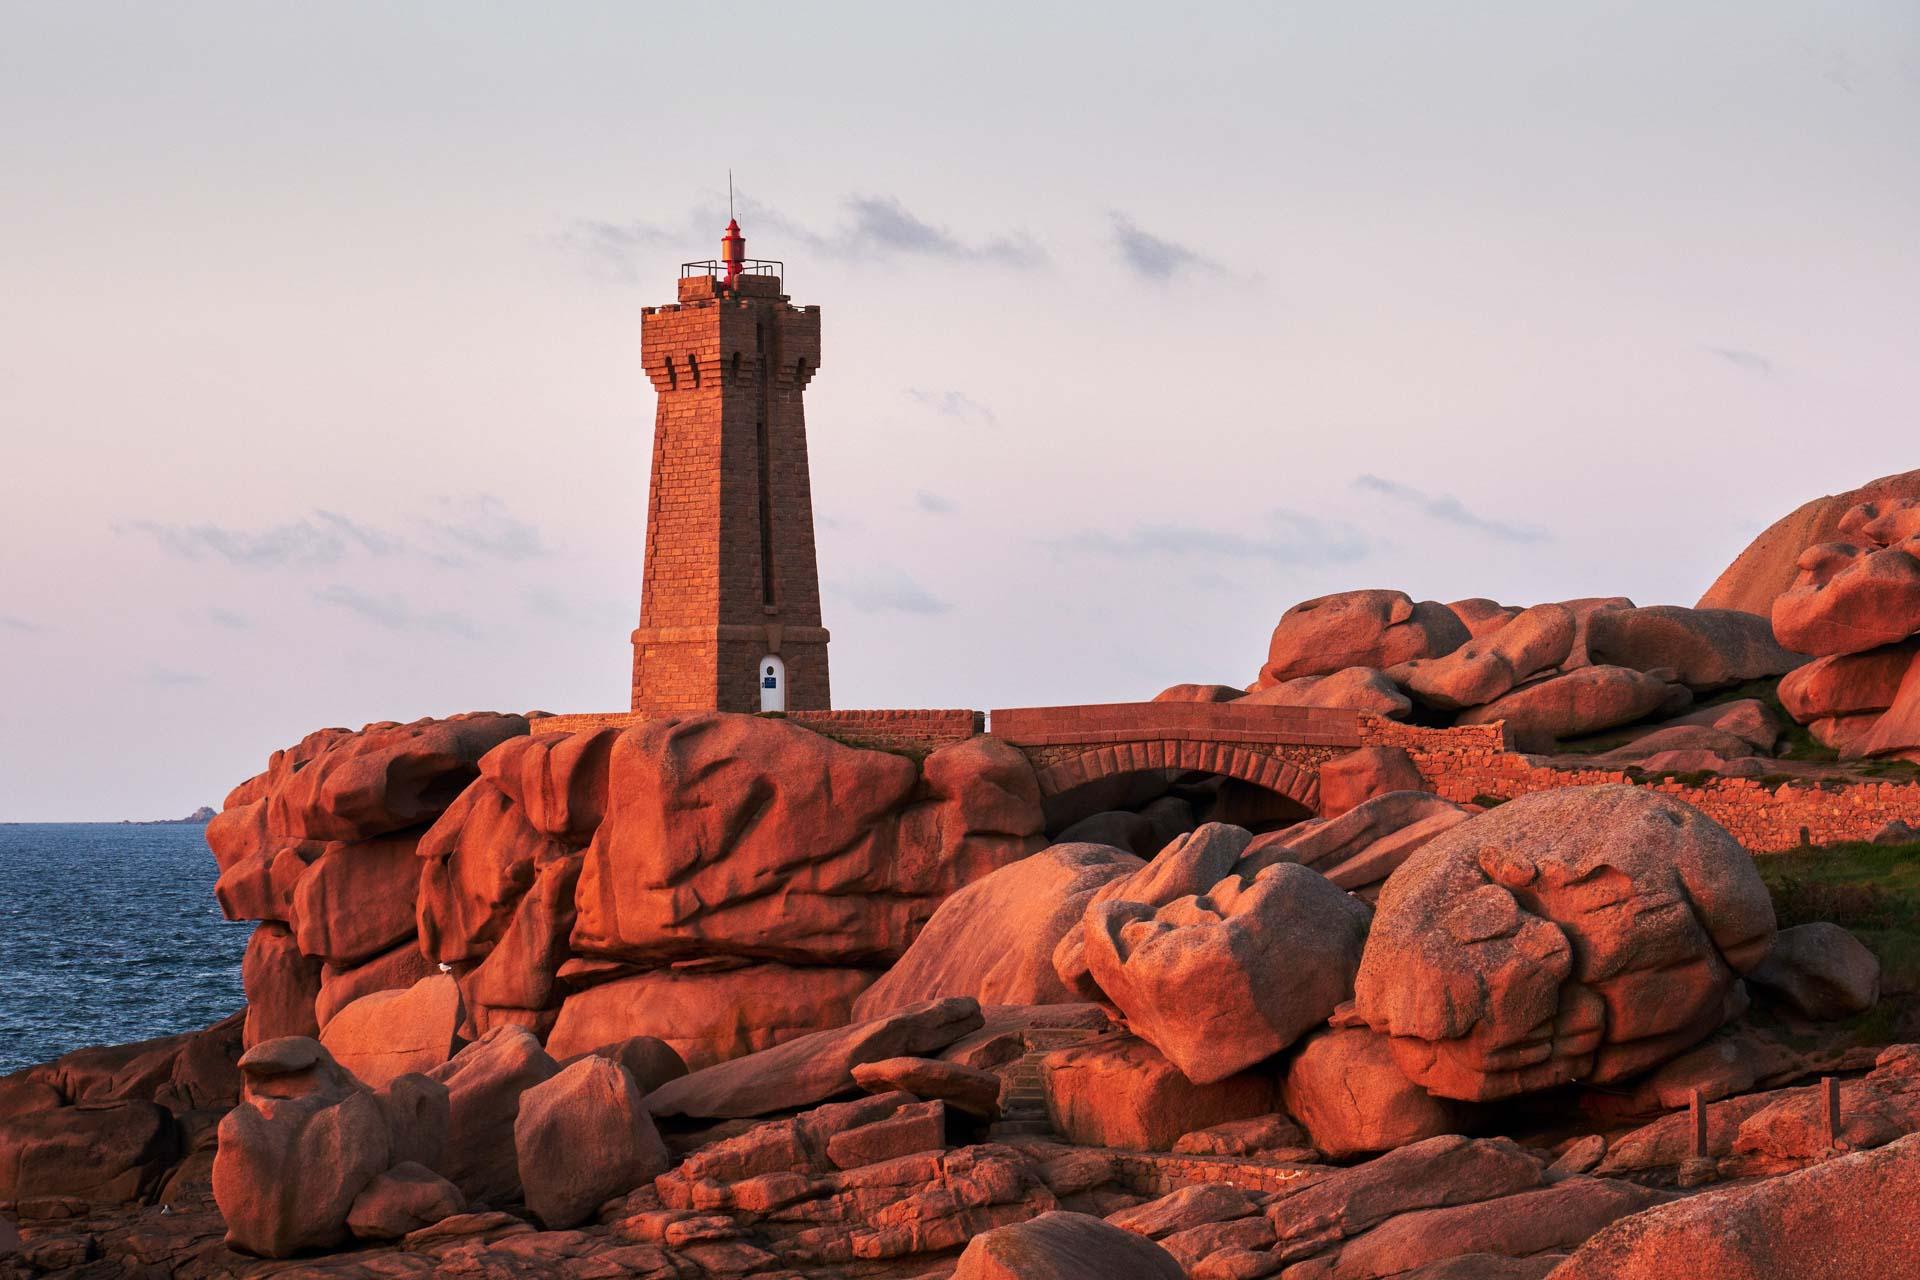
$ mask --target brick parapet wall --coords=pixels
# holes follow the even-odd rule
[[[988,721],[991,733],[1021,748],[1110,743],[1123,740],[1159,739],[1172,741],[1241,742],[1350,748],[1363,744],[1357,713],[1333,709],[1211,703],[1149,702],[993,710]]]
[[[964,709],[849,709],[787,712],[783,719],[851,746],[917,754],[967,740],[981,733],[984,727],[983,713]],[[661,718],[641,712],[571,714],[542,716],[531,719],[531,733],[538,734],[579,732],[605,728],[628,728]]]
[[[1768,784],[1752,778],[1722,777],[1691,784],[1668,780],[1637,781],[1622,771],[1588,768],[1557,768],[1508,749],[1501,724],[1428,729],[1363,715],[1359,733],[1367,746],[1399,746],[1406,749],[1429,786],[1444,798],[1467,804],[1485,796],[1504,800],[1564,787],[1621,784],[1639,785],[1678,798],[1704,811],[1754,852],[1782,852],[1806,843],[1824,844],[1867,839],[1895,818],[1920,824],[1920,784],[1871,781],[1826,784],[1797,780]]]

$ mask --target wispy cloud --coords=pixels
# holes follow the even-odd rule
[[[924,490],[915,492],[914,499],[915,506],[920,510],[932,514],[950,514],[954,509],[953,504],[941,495]]]
[[[909,387],[905,394],[913,401],[939,415],[959,420],[991,425],[997,422],[996,416],[990,408],[957,390],[935,390]]]
[[[550,553],[537,526],[510,515],[503,500],[488,493],[460,499],[442,498],[436,502],[438,517],[423,522],[441,548],[435,557],[444,563],[465,564],[470,556],[512,561],[541,557]]]
[[[181,687],[206,684],[206,679],[202,674],[156,665],[149,665],[145,671],[144,678],[147,683],[162,687]]]
[[[907,209],[895,196],[860,196],[845,202],[851,221],[831,238],[843,254],[893,254],[969,262],[984,262],[1017,269],[1031,269],[1045,264],[1047,254],[1025,234],[994,235],[978,240],[966,240],[928,222]]]
[[[466,567],[477,560],[522,561],[552,554],[538,526],[513,516],[501,498],[488,494],[436,499],[428,515],[413,522],[405,535],[323,509],[299,520],[254,530],[206,523],[178,524],[141,520],[115,526],[116,532],[138,534],[152,539],[165,553],[190,561],[217,561],[245,569],[330,568],[356,557],[417,556],[447,567]]]
[[[1143,230],[1124,215],[1116,212],[1111,215],[1115,244],[1124,263],[1139,276],[1153,281],[1165,281],[1184,271],[1218,272],[1219,264],[1186,246]]]
[[[1344,523],[1331,523],[1291,511],[1275,509],[1264,517],[1264,528],[1229,530],[1166,522],[1143,522],[1121,532],[1085,530],[1052,540],[1050,544],[1065,550],[1130,560],[1152,557],[1197,558],[1270,562],[1275,564],[1348,563],[1365,558],[1377,545],[1363,533]]]
[[[1377,494],[1418,511],[1432,519],[1474,531],[1501,541],[1518,544],[1532,544],[1551,540],[1547,532],[1535,527],[1511,524],[1477,515],[1451,495],[1433,494],[1371,474],[1363,474],[1353,481],[1353,488]]]
[[[206,609],[206,618],[216,625],[231,630],[245,630],[251,628],[252,622],[250,618],[238,612],[216,606]]]
[[[949,612],[953,606],[929,592],[920,584],[900,571],[873,571],[860,578],[830,583],[830,593],[844,599],[857,611],[864,613],[899,613],[917,615],[937,615]]]
[[[46,631],[46,626],[32,620],[14,615],[0,614],[0,629],[23,633],[36,633]]]
[[[167,553],[190,561],[219,560],[238,567],[256,569],[333,565],[356,551],[382,557],[404,550],[405,542],[386,532],[331,511],[317,510],[306,518],[253,531],[210,524],[172,524],[143,520],[116,527],[117,531],[135,532],[151,538]]]
[[[645,250],[684,239],[681,234],[642,222],[619,223],[593,219],[579,219],[553,238],[555,246],[578,259],[591,275],[616,282],[633,283],[639,279],[637,260]]]
[[[316,591],[313,596],[319,602],[344,609],[387,630],[433,631],[472,637],[477,633],[471,621],[461,614],[451,611],[422,611],[399,595],[375,595],[341,584],[335,584]]]
[[[1773,374],[1775,366],[1772,360],[1755,352],[1741,349],[1712,346],[1703,348],[1709,353],[1744,370],[1763,375]]]
[[[797,249],[832,258],[890,261],[913,258],[988,265],[1021,271],[1046,266],[1046,250],[1025,232],[1009,231],[964,236],[909,209],[896,195],[864,194],[843,199],[838,223],[824,230],[811,226],[741,192],[735,202],[738,216],[749,238],[748,251],[790,252]],[[577,219],[553,239],[557,247],[577,258],[592,275],[627,282],[638,279],[637,264],[662,246],[685,245],[688,256],[700,249],[715,253],[717,238],[727,218],[726,204],[709,199],[675,221]]]

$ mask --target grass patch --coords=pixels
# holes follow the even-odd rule
[[[1858,841],[1786,853],[1760,855],[1754,860],[1773,899],[1780,928],[1824,920],[1846,927],[1874,951],[1883,965],[1883,990],[1906,993],[1920,992],[1920,842],[1881,846]]]
[[[1508,802],[1509,797],[1496,796],[1490,794],[1482,793],[1474,796],[1470,802],[1485,809],[1492,809]]]

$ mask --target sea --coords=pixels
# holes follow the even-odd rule
[[[0,824],[0,1075],[47,1060],[79,1047],[134,1041],[206,1027],[244,1006],[239,967],[252,924],[224,920],[213,895],[218,870],[204,842],[205,826],[192,824]]]

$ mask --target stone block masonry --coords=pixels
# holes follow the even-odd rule
[[[760,661],[771,654],[784,664],[786,710],[821,710],[831,705],[826,631],[822,625],[802,395],[820,364],[820,310],[790,305],[776,276],[744,276],[729,286],[704,274],[683,279],[676,304],[647,308],[642,322],[642,359],[657,396],[639,627],[632,633],[633,671],[630,705],[634,712],[665,716],[713,709],[754,713],[761,708]]]
[[[1895,818],[1920,824],[1920,784],[1862,780],[1841,784],[1793,780],[1768,785],[1752,778],[1718,777],[1691,784],[1668,780],[1637,781],[1622,771],[1552,767],[1509,749],[1501,724],[1428,729],[1362,715],[1359,733],[1367,745],[1404,747],[1431,788],[1446,799],[1466,804],[1487,797],[1503,800],[1562,787],[1625,784],[1645,786],[1696,806],[1730,831],[1750,852],[1784,852],[1803,845],[1865,840]]]

